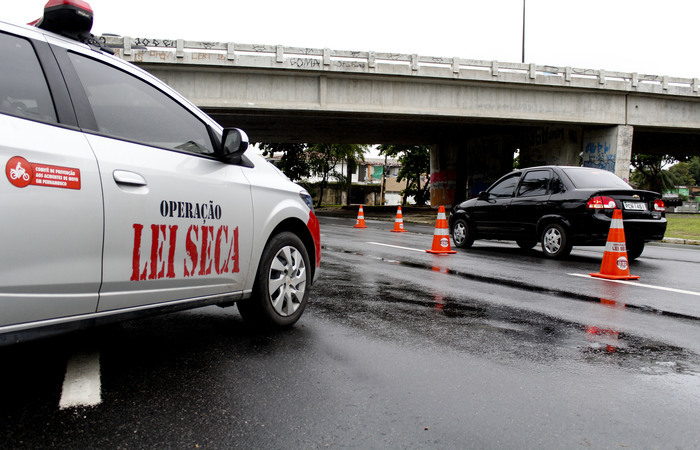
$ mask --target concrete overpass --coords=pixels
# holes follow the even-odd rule
[[[513,151],[520,149],[523,166],[549,163],[597,166],[612,171],[627,179],[631,153],[700,154],[700,80],[621,72],[414,55],[226,43],[104,37],[121,58],[136,63],[168,83],[224,125],[244,128],[254,142],[410,143],[431,145],[432,204],[449,204],[465,196],[467,188],[477,191],[511,168]]]

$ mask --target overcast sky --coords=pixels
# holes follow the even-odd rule
[[[93,34],[112,33],[131,37],[264,44],[344,50],[373,51],[513,62],[520,62],[522,57],[523,0],[439,0],[425,1],[355,0],[351,3],[328,0],[255,0],[251,1],[203,0],[180,2],[169,0],[87,0],[94,12]],[[693,78],[700,77],[699,38],[700,0],[526,0],[525,62],[546,65]],[[17,23],[26,23],[41,16],[46,0],[4,0],[1,20]]]

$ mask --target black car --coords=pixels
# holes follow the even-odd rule
[[[613,173],[601,169],[560,166],[543,166],[517,170],[505,175],[477,197],[463,202],[454,207],[449,218],[449,230],[456,247],[469,248],[476,239],[494,239],[515,240],[522,249],[531,249],[540,241],[544,255],[553,258],[564,258],[570,253],[573,245],[606,245],[614,209],[620,209],[622,213],[628,258],[632,260],[640,256],[646,242],[662,240],[666,229],[665,206],[658,193],[634,189]]]

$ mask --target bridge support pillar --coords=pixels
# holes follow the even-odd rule
[[[524,168],[543,165],[568,165],[579,166],[581,149],[582,135],[582,127],[550,126],[548,127],[537,127],[529,128],[521,133],[518,140],[518,146],[520,150],[520,167]]]
[[[457,185],[457,173],[460,165],[458,160],[460,152],[455,144],[449,144],[437,145],[431,145],[430,152],[430,181],[431,185],[430,198],[430,204],[434,207],[442,206],[449,207],[454,204]]]
[[[451,142],[431,146],[430,170],[431,174],[431,205],[435,207],[442,205],[449,207],[471,197],[476,196],[479,192],[488,188],[493,181],[512,170],[513,166],[514,144],[511,136],[503,135],[493,136],[460,137]]]
[[[633,127],[624,125],[586,130],[583,133],[583,140],[582,144],[583,152],[583,166],[603,169],[614,173],[626,181],[629,181],[630,171],[630,164],[632,151],[633,131]]]

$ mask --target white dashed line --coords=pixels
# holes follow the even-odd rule
[[[59,404],[60,409],[76,407],[94,406],[101,403],[101,385],[100,372],[99,353],[76,354],[68,361],[63,385],[61,398]]]
[[[375,242],[366,242],[369,244],[377,245],[382,246],[400,249],[418,252],[425,252],[425,250],[422,250],[414,248],[405,247],[387,244]]]
[[[572,273],[568,273],[568,275],[599,280],[612,282],[651,289],[661,290],[676,293],[692,295],[696,296],[700,296],[700,292],[697,292],[667,287],[651,285],[647,284],[640,283],[636,281],[618,280],[606,279],[594,278],[589,275]]]

